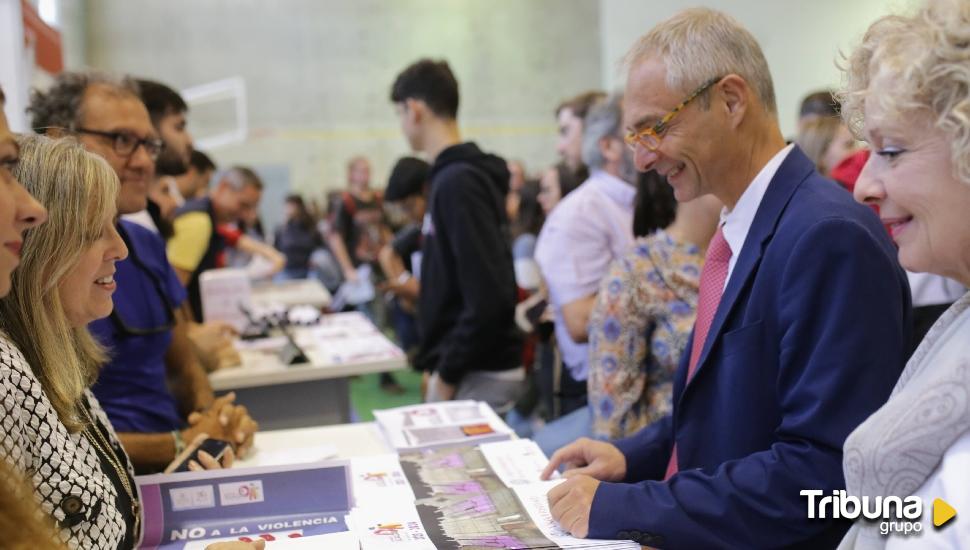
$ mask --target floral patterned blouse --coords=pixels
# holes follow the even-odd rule
[[[589,324],[589,400],[593,421],[593,434],[600,438],[617,439],[631,435],[669,413],[672,408],[672,380],[694,324],[701,268],[704,260],[703,252],[695,245],[676,242],[663,230],[637,239],[631,252],[614,262],[601,285]]]

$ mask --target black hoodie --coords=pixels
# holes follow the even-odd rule
[[[448,147],[439,154],[432,168],[429,206],[423,230],[419,324],[422,331],[418,362],[422,367],[435,370],[446,383],[458,384],[466,372],[483,370],[494,371],[515,368],[521,365],[521,339],[514,322],[517,290],[509,241],[509,229],[504,205],[509,183],[509,173],[502,158],[482,152],[473,142]]]

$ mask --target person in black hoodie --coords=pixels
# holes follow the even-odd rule
[[[412,150],[424,153],[432,161],[430,194],[422,231],[424,239],[420,276],[419,326],[421,337],[418,361],[435,371],[428,384],[427,400],[474,399],[486,401],[500,413],[510,408],[524,382],[521,354],[521,338],[513,320],[517,293],[509,240],[509,223],[504,209],[510,175],[502,158],[482,152],[475,143],[461,141],[456,118],[459,100],[458,85],[447,62],[421,59],[398,74],[389,94]]]

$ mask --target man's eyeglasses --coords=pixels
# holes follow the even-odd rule
[[[693,92],[683,101],[665,115],[653,126],[637,131],[632,131],[626,134],[624,141],[634,150],[638,144],[651,151],[656,151],[660,146],[662,140],[662,136],[671,120],[692,101],[697,97],[724,77],[717,77],[709,80]]]
[[[125,157],[132,155],[139,146],[143,146],[146,152],[153,160],[157,159],[164,146],[164,142],[160,139],[152,138],[140,138],[129,132],[111,132],[95,130],[84,128],[78,128],[76,132],[100,136],[112,140],[113,148],[115,152],[120,156]]]

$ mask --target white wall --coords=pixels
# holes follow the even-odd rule
[[[793,136],[800,100],[809,92],[829,87],[837,87],[842,80],[834,62],[841,51],[848,53],[875,19],[888,13],[897,12],[913,4],[913,0],[669,0],[663,2],[639,0],[600,0],[601,21],[603,82],[607,88],[622,87],[626,77],[618,69],[618,63],[638,38],[656,24],[685,8],[701,5],[724,11],[737,19],[751,31],[761,44],[773,75],[782,130],[786,136]]]
[[[26,131],[27,121],[25,113],[29,79],[25,57],[23,21],[20,0],[0,0],[0,83],[6,99],[4,110],[9,127],[16,132]]]
[[[281,183],[313,197],[343,185],[345,159],[362,152],[374,160],[374,183],[381,187],[395,158],[408,152],[387,96],[393,78],[406,64],[422,56],[449,58],[461,84],[460,120],[465,136],[508,158],[523,158],[533,171],[555,162],[553,108],[560,100],[591,88],[620,88],[625,76],[617,72],[617,62],[638,37],[656,23],[698,0],[291,0],[272,2],[257,0],[169,0],[162,2],[119,0],[62,0],[67,63],[70,68],[92,67],[158,79],[180,89],[239,75],[245,82],[250,133],[244,142],[210,151],[220,164],[239,163],[270,167],[289,181]],[[733,15],[752,30],[764,49],[774,76],[783,132],[792,135],[798,103],[806,92],[839,84],[841,76],[833,64],[840,48],[848,51],[875,18],[918,0],[699,0]],[[231,111],[198,107],[189,127],[200,135],[225,129]]]
[[[408,151],[388,96],[393,79],[407,64],[424,56],[449,59],[461,86],[460,122],[465,136],[504,156],[523,158],[533,170],[555,161],[553,107],[562,99],[600,83],[599,1],[519,0],[293,0],[274,2],[251,0],[168,0],[159,3],[124,0],[86,0],[87,64],[93,67],[155,78],[181,89],[237,75],[246,82],[250,139],[212,152],[219,162],[288,166],[292,186],[311,195],[344,185],[346,159],[363,152],[374,160],[374,183],[382,187],[394,159]],[[219,125],[219,113],[200,111],[195,119],[190,112],[190,129],[203,133]]]

